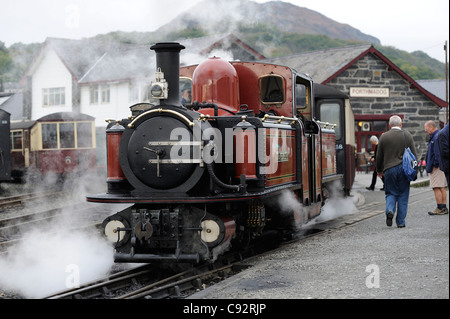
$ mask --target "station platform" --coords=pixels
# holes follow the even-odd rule
[[[232,277],[198,292],[189,298],[194,299],[372,299],[449,299],[449,215],[431,216],[426,213],[436,206],[433,192],[429,186],[429,179],[425,174],[412,183],[408,211],[405,228],[397,228],[394,223],[392,227],[386,226],[384,192],[380,190],[382,182],[379,178],[374,191],[366,190],[371,181],[372,173],[357,172],[351,195],[348,199],[333,204],[343,210],[349,209],[350,213],[337,218],[348,226],[312,237],[304,241],[292,243],[249,260],[251,267]],[[336,221],[329,221],[311,227],[332,227]]]

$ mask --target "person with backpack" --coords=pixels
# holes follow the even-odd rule
[[[447,182],[447,186],[449,186],[450,185],[449,178],[449,164],[450,160],[449,155],[449,123],[447,123],[443,129],[439,131],[438,137],[438,141],[440,156],[440,168],[444,173],[446,177]]]
[[[427,159],[426,171],[430,174],[430,187],[433,189],[437,205],[437,207],[432,211],[427,213],[430,215],[443,215],[448,214],[448,210],[446,206],[447,197],[445,187],[447,186],[446,179],[444,172],[440,170],[440,160],[441,162],[440,151],[438,141],[439,130],[435,122],[430,120],[425,123],[424,128],[426,132],[430,135],[430,139],[428,144]]]
[[[416,151],[413,139],[409,132],[402,130],[402,120],[398,115],[392,115],[389,120],[389,124],[390,130],[382,134],[379,140],[376,159],[376,169],[380,178],[384,177],[385,188],[386,210],[385,208],[387,226],[392,226],[393,218],[396,213],[396,224],[398,228],[402,228],[406,226],[405,221],[408,207],[410,188],[410,182],[403,170],[403,156],[405,149],[409,147],[414,156],[417,158]]]

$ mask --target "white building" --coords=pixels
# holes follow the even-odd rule
[[[22,81],[25,86],[24,110],[25,115],[28,119],[35,120],[45,115],[56,112],[80,112],[96,117],[96,126],[101,127],[106,126],[105,118],[117,119],[127,117],[129,113],[129,106],[134,103],[146,101],[145,88],[151,82],[152,70],[151,54],[148,46],[125,46],[118,44],[103,45],[102,43],[88,40],[72,40],[48,38],[28,69]]]
[[[39,63],[35,64],[35,68],[33,71],[31,96],[33,104],[40,107],[31,108],[31,119],[37,119],[45,115],[50,111],[55,112],[71,111],[74,109],[72,103],[72,75],[54,50],[50,46],[46,46],[43,53],[40,57]]]

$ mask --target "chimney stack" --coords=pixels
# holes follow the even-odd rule
[[[150,47],[150,49],[155,51],[156,55],[156,67],[158,72],[159,68],[164,74],[164,77],[168,85],[168,95],[167,99],[161,99],[161,105],[172,105],[181,106],[181,101],[179,87],[179,78],[180,56],[180,51],[186,48],[178,43],[174,42],[164,42],[162,43],[158,43]]]

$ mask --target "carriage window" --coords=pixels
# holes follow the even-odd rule
[[[22,150],[22,141],[23,143],[22,136],[22,131],[13,131],[11,135],[11,140],[12,150]]]
[[[341,122],[340,111],[341,109],[339,104],[337,103],[322,103],[320,106],[320,121],[323,122],[328,122],[332,124],[336,124],[336,127],[334,128],[336,135],[336,140],[339,140],[341,137]]]
[[[259,82],[260,94],[260,99],[263,104],[267,104],[284,103],[284,91],[283,78],[278,75],[270,75],[259,78]]]
[[[61,123],[59,124],[60,136],[60,148],[75,148],[75,140],[74,123]]]
[[[42,124],[42,143],[43,149],[53,149],[58,148],[57,139],[57,124]]]
[[[77,123],[77,147],[79,148],[88,147],[92,147],[92,127],[91,123]]]

